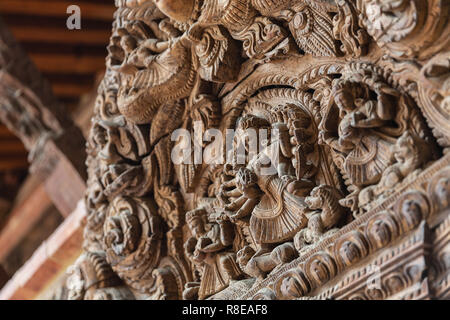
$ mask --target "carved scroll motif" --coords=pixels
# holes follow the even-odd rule
[[[136,299],[165,299],[252,298],[259,299],[356,298],[381,299],[392,297],[415,298],[424,294],[425,279],[412,271],[426,269],[428,251],[421,251],[419,243],[426,243],[448,214],[448,114],[448,28],[444,18],[448,6],[441,1],[327,0],[254,0],[206,1],[198,0],[116,1],[117,11],[107,60],[108,70],[99,90],[88,147],[89,187],[86,199],[89,212],[85,235],[85,252],[100,254],[121,283],[110,286],[126,286]],[[375,260],[392,249],[396,253],[384,262],[387,266],[394,255],[399,262],[392,274],[381,274],[382,287],[378,290],[356,289],[346,284],[349,269]],[[438,267],[433,285],[445,296],[443,269]],[[417,249],[417,256],[407,256],[398,241]],[[182,145],[183,162],[173,161],[173,152]],[[204,161],[214,145],[217,158],[219,162]],[[181,132],[189,137],[182,142],[177,134]],[[73,294],[86,297],[85,289]],[[338,289],[329,285],[344,282]],[[108,292],[108,297],[125,298]],[[198,149],[204,154],[198,162]],[[255,151],[249,141],[257,142]]]

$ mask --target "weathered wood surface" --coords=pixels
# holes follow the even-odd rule
[[[99,88],[91,132],[87,140],[88,172],[83,253],[73,266],[67,284],[69,299],[82,299],[418,299],[449,299],[448,233],[449,229],[450,132],[449,85],[450,78],[448,2],[444,1],[404,0],[389,4],[374,0],[236,0],[224,1],[178,0],[116,0],[117,9],[108,51],[106,74]],[[218,155],[226,148],[206,139],[198,143],[193,137],[237,131],[230,143],[233,149],[226,163],[173,162],[172,153],[179,144],[171,138],[178,128],[191,137],[181,150],[190,151],[211,147]],[[378,266],[379,287],[370,287],[366,281],[372,265]],[[251,138],[260,146],[268,142],[280,152],[267,147],[251,153]],[[45,122],[45,131],[52,132],[65,128],[56,122]],[[64,141],[55,145],[65,154]],[[263,170],[269,162],[273,171]]]

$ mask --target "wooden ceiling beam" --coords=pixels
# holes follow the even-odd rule
[[[10,155],[8,154],[14,155],[27,153],[24,146],[20,140],[10,140],[0,139],[0,155]]]
[[[76,73],[80,74],[85,73],[94,73],[101,70],[105,68],[105,57],[87,56],[66,55],[54,54],[30,54],[30,58],[36,65],[41,72],[46,73]]]
[[[67,9],[70,5],[75,4],[79,6],[81,10],[81,18],[112,21],[115,9],[113,5],[93,3],[75,3],[72,1],[67,1],[61,0],[57,1],[53,0],[46,0],[44,5],[42,1],[34,0],[0,0],[0,13],[5,14],[24,14],[36,16],[68,17]]]
[[[68,97],[79,97],[82,95],[91,91],[91,85],[85,84],[63,83],[54,83],[52,86],[54,94],[59,98]]]
[[[86,222],[86,210],[83,199],[76,208],[70,215],[55,231],[34,253],[24,266],[21,267],[0,292],[0,300],[28,300],[36,298],[42,291],[49,287],[61,274],[65,272],[70,265],[73,264],[82,252],[83,234],[83,227]]]
[[[42,175],[49,197],[61,213],[66,216],[74,209],[77,201],[83,197],[85,187],[86,173],[85,162],[86,158],[85,147],[85,140],[80,130],[73,122],[68,112],[61,107],[47,82],[29,60],[27,55],[16,42],[4,23],[0,19],[0,39],[2,43],[2,49],[0,53],[1,70],[0,95],[9,103],[15,101],[14,108],[5,108],[6,104],[2,104],[1,120],[21,139],[27,149],[35,151],[35,158],[30,160],[43,159],[47,161],[33,161],[31,165],[34,172]],[[66,64],[72,64],[78,66],[84,66],[92,61],[77,57],[72,59],[59,55],[42,55],[34,58],[36,63],[44,67],[50,65],[58,71]],[[17,99],[17,91],[26,97],[33,97],[33,103],[27,103],[31,99]],[[24,132],[23,125],[38,129]],[[21,119],[20,123],[14,119]],[[103,63],[104,59],[97,60]]]
[[[13,209],[0,233],[0,261],[3,261],[19,242],[24,238],[39,219],[52,204],[52,202],[45,189],[44,184],[40,184],[25,200],[25,201],[18,205]]]
[[[38,41],[33,41],[29,42],[21,42],[22,46],[28,54],[49,54],[53,53],[64,54],[74,54],[84,56],[88,55],[91,56],[98,56],[105,57],[108,53],[106,47],[106,43],[98,44],[81,44],[73,43],[75,44],[62,43],[47,43],[44,45]]]
[[[0,123],[0,138],[11,137],[15,136],[15,134],[10,131],[6,126]]]
[[[45,42],[50,43],[54,42],[68,44],[86,44],[90,45],[94,44],[103,45],[107,45],[111,34],[110,30],[97,29],[92,29],[70,30],[66,29],[64,25],[59,28],[39,26],[34,26],[10,25],[10,29],[17,40],[21,42],[32,41]]]
[[[23,156],[24,157],[17,157],[19,156],[13,157],[9,156],[7,157],[1,156],[0,159],[0,171],[14,170],[28,168],[29,164],[28,163],[27,157]]]

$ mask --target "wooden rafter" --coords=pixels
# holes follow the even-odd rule
[[[30,57],[39,69],[41,72],[64,73],[69,73],[80,74],[94,72],[104,69],[105,61],[104,57],[92,56],[61,55],[57,54],[31,54]]]
[[[18,207],[14,208],[2,230],[0,234],[0,261],[2,261],[30,230],[52,203],[45,190],[45,186],[41,183]]]
[[[82,248],[81,244],[83,237],[83,222],[86,215],[86,211],[83,201],[80,201],[79,205],[76,209],[40,247],[35,252],[26,264],[20,269],[16,273],[0,292],[0,300],[21,299],[33,299],[46,287],[52,283],[62,272],[65,272],[67,267],[80,255]]]
[[[110,32],[106,30],[92,30],[88,29],[84,30],[68,30],[64,25],[60,28],[45,27],[41,26],[40,27],[32,26],[11,26],[10,28],[16,38],[20,41],[25,42],[32,41],[53,42],[69,44],[103,44],[107,43],[110,35]]]
[[[46,0],[44,6],[42,1],[32,0],[1,0],[0,5],[0,12],[6,14],[24,14],[45,16],[64,17],[69,15],[65,12],[70,5],[77,4],[81,9],[82,17],[88,19],[93,19],[111,21],[114,13],[114,9],[111,5],[83,2],[84,3],[62,0],[57,1],[53,0]]]

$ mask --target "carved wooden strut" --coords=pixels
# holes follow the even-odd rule
[[[117,11],[108,52],[106,76],[101,83],[88,144],[88,191],[86,197],[88,213],[83,254],[74,266],[67,285],[73,299],[434,299],[450,299],[449,235],[450,231],[450,45],[449,0],[116,0]],[[171,156],[178,142],[171,138],[178,128],[195,135],[236,130],[231,146],[247,151],[243,161],[234,153],[226,163],[173,162]],[[250,128],[264,148],[253,154],[247,143]],[[202,138],[199,146],[205,150],[217,141]],[[183,148],[193,154],[198,142]],[[367,285],[375,275],[378,285]],[[270,146],[261,138],[266,133]]]

